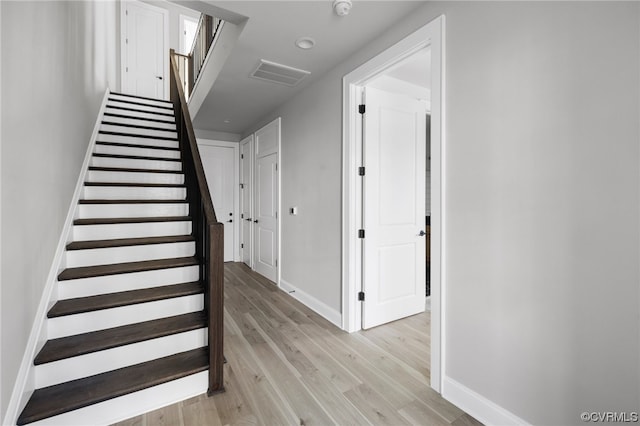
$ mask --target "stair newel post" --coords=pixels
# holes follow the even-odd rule
[[[208,312],[210,324],[223,324],[224,308],[223,304],[224,296],[224,265],[223,261],[224,241],[224,225],[219,222],[208,225],[208,231],[211,251],[208,263],[209,275],[208,279],[209,283],[209,290],[208,299],[209,308]],[[223,327],[209,327],[208,331],[209,347],[209,384],[208,395],[224,391],[223,374],[223,365],[224,361],[223,352]]]

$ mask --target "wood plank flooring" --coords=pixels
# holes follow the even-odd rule
[[[428,386],[429,377],[430,329],[429,313],[421,314],[365,331],[347,334],[280,290],[271,282],[239,263],[226,263],[225,268],[225,355],[228,362],[224,367],[226,392],[209,398],[203,395],[118,423],[117,426],[194,425],[432,425],[478,426],[479,422],[442,398]]]

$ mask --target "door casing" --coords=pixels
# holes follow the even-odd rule
[[[244,246],[240,248],[241,260],[243,262],[252,269],[254,268],[253,259],[253,223],[254,173],[254,135],[251,134],[240,142],[241,159],[240,160],[240,177],[241,181],[240,196],[240,243]]]
[[[360,224],[362,195],[358,172],[361,161],[361,117],[358,111],[363,85],[374,77],[427,46],[431,46],[432,64],[431,118],[431,387],[440,393],[444,374],[444,318],[446,290],[443,266],[445,240],[444,236],[445,188],[444,174],[445,142],[444,128],[445,118],[444,89],[445,85],[444,76],[445,53],[444,49],[445,17],[440,16],[371,59],[343,77],[343,144],[342,211],[342,328],[349,332],[361,330],[362,313],[358,295],[360,290],[362,266],[362,254],[358,231]]]

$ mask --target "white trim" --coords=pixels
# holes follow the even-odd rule
[[[293,285],[281,279],[279,288],[290,296],[297,300],[317,313],[339,328],[341,327],[342,318],[340,312],[330,307],[323,302],[319,300]]]
[[[491,425],[500,425],[529,426],[529,423],[470,389],[450,378],[446,377],[443,382],[442,396],[449,401],[484,424]]]
[[[4,419],[2,424],[15,424],[20,412],[26,404],[32,392],[35,388],[34,368],[33,361],[37,351],[43,346],[47,339],[46,315],[49,309],[57,300],[58,295],[56,289],[57,277],[64,259],[66,244],[69,242],[79,200],[84,188],[84,183],[95,145],[110,91],[108,88],[105,93],[87,149],[70,205],[47,279],[38,307],[14,386]]]
[[[164,99],[169,101],[169,77],[167,72],[169,69],[169,11],[166,9],[136,0],[122,0],[120,4],[120,72],[121,76],[120,81],[120,92],[125,93],[126,69],[127,44],[125,43],[126,35],[126,10],[127,4],[135,4],[140,7],[162,13],[163,17],[163,67]]]
[[[249,176],[251,193],[249,195],[249,204],[248,208],[249,214],[249,218],[253,218],[254,192],[255,152],[254,134],[253,133],[248,136],[239,142],[240,147],[246,145],[250,147],[249,151],[250,153],[248,158],[246,158],[249,162]],[[248,239],[249,241],[249,267],[253,270],[254,265],[253,228],[253,222],[250,222],[249,229],[250,229],[248,237],[243,235],[241,243]],[[240,163],[240,174],[241,180],[244,176],[243,163],[241,158]],[[241,257],[240,262],[244,262],[244,251],[246,248],[241,249]],[[244,210],[243,206],[241,206],[240,211],[242,215]],[[246,188],[247,183],[243,182]],[[244,220],[248,218],[240,218]],[[241,231],[242,229],[242,225],[240,225]],[[240,198],[242,201],[242,194]]]
[[[361,86],[375,76],[388,69],[419,50],[431,45],[432,49],[432,89],[431,98],[432,118],[431,169],[432,177],[431,190],[432,200],[431,215],[432,237],[431,285],[432,291],[431,332],[431,385],[437,392],[442,388],[443,366],[441,353],[445,341],[441,321],[443,317],[441,288],[443,287],[441,250],[444,249],[441,217],[444,210],[443,196],[444,190],[444,181],[442,172],[444,136],[444,110],[443,106],[444,94],[444,16],[440,16],[349,73],[343,77],[343,119],[342,258],[342,328],[350,333],[361,329],[361,310],[356,296],[359,290],[360,266],[359,256],[360,246],[357,236],[358,219],[360,215],[358,178],[357,174],[360,133],[360,118],[356,108],[360,101]]]
[[[234,203],[233,207],[234,231],[234,241],[233,256],[234,262],[241,262],[240,251],[240,244],[239,240],[240,236],[239,232],[240,214],[239,187],[240,183],[239,164],[239,143],[226,141],[197,138],[197,144],[201,145],[231,148],[233,149],[234,161]],[[219,221],[227,219],[224,217],[218,217]]]

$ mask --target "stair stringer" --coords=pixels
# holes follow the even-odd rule
[[[5,416],[2,422],[3,425],[15,425],[19,415],[27,403],[31,394],[35,389],[35,368],[33,361],[37,353],[48,339],[47,320],[47,312],[58,299],[56,289],[57,277],[65,263],[65,248],[70,239],[79,199],[84,191],[84,184],[88,169],[93,153],[110,92],[109,87],[105,92],[89,142],[85,156],[60,237],[37,310],[10,399]]]

